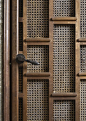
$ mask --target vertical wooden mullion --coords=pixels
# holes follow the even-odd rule
[[[77,18],[75,30],[75,90],[77,94],[75,106],[75,121],[80,121],[80,81],[78,76],[76,75],[79,73],[80,65],[80,45],[77,41],[78,38],[79,40],[80,36],[80,0],[75,0],[75,15]]]
[[[23,117],[23,121],[27,121],[27,77],[24,77],[23,75]],[[24,73],[28,72],[27,71],[27,63],[24,63],[23,66],[23,74],[24,76]],[[27,46],[25,43],[23,46],[25,48],[23,52],[23,53],[26,57],[27,50],[26,52]]]
[[[53,21],[52,23],[51,19],[53,16],[53,0],[49,0],[49,37],[51,40],[49,48],[49,71],[51,74],[51,76],[49,82],[49,121],[53,121],[53,101],[51,95],[53,91]]]
[[[19,110],[18,106],[19,108],[18,103],[18,63],[17,65],[15,58],[16,60],[16,56],[18,53],[19,47],[18,49],[19,41],[18,43],[19,39],[19,36],[18,38],[19,33],[18,29],[19,29],[18,25],[19,27],[18,19],[19,21],[19,3],[18,5],[19,0],[14,0],[16,1],[12,0],[12,59],[11,57],[12,63],[12,67],[11,65],[12,69],[11,67],[12,75],[12,79],[11,77],[12,81],[12,121],[18,121],[18,116],[19,112],[18,108]]]
[[[51,74],[49,81],[49,121],[53,121],[53,101],[51,95],[53,91],[53,51],[52,42],[50,42],[49,51],[49,71]],[[50,27],[53,28],[53,27],[54,26]]]
[[[80,67],[79,69],[80,65],[80,47],[79,43],[76,43],[76,54],[75,52],[76,56],[76,61],[75,59],[76,63],[75,61],[76,68],[75,77],[75,91],[77,94],[76,100],[75,111],[75,118],[76,120],[75,121],[79,120],[77,121],[80,121],[79,117],[80,119],[79,115],[80,117],[80,80],[78,76],[78,74]]]
[[[23,0],[23,53],[25,57],[26,59],[27,57],[27,45],[24,41],[27,37],[27,0]],[[23,117],[23,121],[27,121],[27,78],[23,76]],[[27,63],[24,62],[23,67],[23,74],[24,76],[24,73],[28,72],[27,71]]]

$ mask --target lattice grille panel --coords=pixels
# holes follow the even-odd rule
[[[19,92],[23,92],[23,67],[21,67],[23,66],[19,67]]]
[[[19,50],[22,51],[23,51],[23,23],[21,22],[19,22]]]
[[[27,72],[48,72],[49,70],[49,46],[43,45],[30,45],[28,46],[27,47],[27,59],[34,60],[38,62],[39,62],[40,65],[33,65],[29,63],[27,65]]]
[[[86,38],[86,0],[80,0],[80,37],[85,38]]]
[[[86,72],[86,45],[81,45],[80,48],[80,71],[82,72]]]
[[[23,99],[21,98],[19,98],[19,121],[23,121]]]
[[[74,83],[75,85],[75,56],[74,58],[75,54],[75,26],[73,25],[54,25],[53,34],[53,76],[54,84],[53,88],[55,92],[74,92],[75,90]]]
[[[81,80],[80,87],[80,121],[86,121],[86,80]]]
[[[65,16],[74,17],[75,15],[75,0],[53,0],[53,15],[55,16],[59,16],[57,17],[61,16]]]
[[[49,110],[48,108],[49,106],[48,102],[48,98],[49,90],[48,92],[49,87],[49,83],[48,80],[28,80],[27,83],[27,120],[30,121],[48,121],[49,119],[49,112],[48,114]]]
[[[19,17],[23,17],[23,0],[19,0]]]
[[[65,100],[61,101],[57,101],[59,100],[55,101],[54,100],[53,107],[53,117],[54,121],[75,121],[75,102],[73,101],[67,100],[63,101]]]
[[[31,0],[27,0],[27,37],[49,37],[49,22],[48,24],[49,20],[49,1],[47,0],[33,0],[35,1]]]

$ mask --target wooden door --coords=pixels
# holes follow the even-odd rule
[[[85,59],[86,47],[86,30],[85,19],[86,19],[85,0],[12,0],[12,121],[85,121],[86,114],[85,110],[86,102],[85,104],[86,80],[86,63]],[[39,65],[32,65],[29,63],[24,62],[23,64],[18,64],[15,59],[17,54],[24,54],[25,58],[39,62]]]

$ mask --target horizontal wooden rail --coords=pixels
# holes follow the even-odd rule
[[[19,17],[19,22],[23,22],[24,18],[23,17]]]
[[[23,96],[23,93],[19,93],[19,98],[23,98],[24,94]]]
[[[24,76],[29,77],[49,77],[50,75],[50,73],[49,72],[39,73],[28,73],[28,72],[24,74]]]
[[[78,76],[86,76],[86,72],[80,72],[79,71]]]
[[[60,21],[54,21],[52,22],[53,26],[55,24],[64,24],[62,25],[67,24],[76,24],[76,21],[65,21],[67,20],[63,21],[59,20]]]
[[[54,21],[76,21],[78,19],[75,17],[52,17],[51,20]]]
[[[23,54],[23,51],[19,51],[19,54]]]
[[[77,95],[77,93],[52,93],[52,97],[76,97]]]
[[[80,42],[86,42],[86,38],[81,38],[76,41]]]
[[[53,102],[55,100],[76,100],[76,97],[52,97]]]
[[[23,41],[27,42],[50,42],[51,41],[50,38],[28,38]]]

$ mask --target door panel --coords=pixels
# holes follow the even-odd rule
[[[86,47],[85,28],[86,30],[85,23],[85,8],[85,0],[27,0],[12,0],[12,48],[13,46],[12,53],[12,121],[68,121],[85,121],[85,96],[86,66],[85,55],[86,51]],[[24,62],[23,64],[17,64],[15,60],[16,56],[19,52],[24,55],[26,59],[38,61],[39,65],[32,65],[29,63]]]
[[[19,51],[23,51],[23,23],[21,22],[19,22]]]
[[[86,111],[85,113],[86,107],[85,109],[86,104],[85,100],[86,96],[85,97],[86,89],[86,1],[84,0],[80,0],[80,40],[79,38],[80,42],[79,40],[80,46],[80,68],[79,72],[80,78],[80,121],[85,121],[86,119]]]
[[[27,65],[27,72],[30,73],[30,72],[34,73],[37,72],[35,73],[42,72],[49,72],[49,46],[47,45],[28,45],[27,48],[27,59],[34,60],[35,60],[40,64],[38,65],[33,65],[29,63]]]
[[[49,108],[48,103],[49,105],[49,100],[48,100],[49,98],[49,94],[48,96],[49,92],[49,89],[48,91],[49,84],[48,80],[42,80],[44,79],[37,80],[37,79],[35,80],[27,80],[27,120],[30,121],[37,121],[35,120],[43,121],[41,120],[46,121],[50,120],[49,119]]]
[[[86,45],[80,45],[80,72],[86,72],[86,53],[85,55],[86,51]]]
[[[23,121],[23,98],[19,98],[19,121]]]
[[[56,25],[56,23],[53,27],[53,82],[54,86],[53,87],[53,91],[61,93],[68,92],[75,92],[75,55],[74,57],[75,53],[75,26],[73,25]]]
[[[53,117],[54,121],[59,121],[64,120],[62,121],[66,120],[64,121],[68,120],[69,121],[74,121],[75,119],[75,103],[72,99],[72,101],[68,100],[62,100],[58,101],[60,100],[55,100],[53,103]]]
[[[49,1],[47,0],[33,0],[35,1],[31,0],[27,0],[27,37],[42,37],[46,38],[44,37],[49,37]]]
[[[61,0],[53,0],[53,15],[54,17],[58,16],[59,17],[63,16],[68,17],[66,16],[70,17],[74,17],[75,15],[75,1],[73,0],[63,0],[65,1]]]
[[[23,17],[23,0],[19,0],[19,17]]]
[[[85,121],[86,119],[85,114],[86,116],[85,110],[86,110],[85,106],[86,106],[85,98],[86,98],[85,94],[86,92],[86,79],[81,79],[80,82],[80,121]]]
[[[19,69],[19,92],[21,92],[22,94],[23,90],[23,66],[20,66]]]
[[[80,0],[80,37],[82,38],[86,38],[86,24],[85,26],[86,18],[86,1],[84,0]]]

